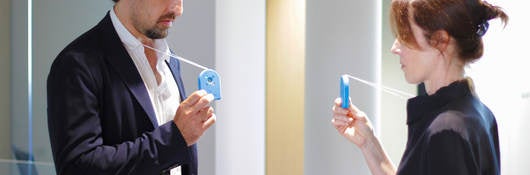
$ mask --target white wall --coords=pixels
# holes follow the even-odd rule
[[[355,145],[339,135],[331,124],[331,107],[335,98],[339,96],[339,78],[341,74],[348,73],[373,82],[380,82],[380,1],[309,0],[307,1],[306,32],[306,77],[305,142],[305,158],[304,173],[309,175],[334,174],[369,174],[368,168],[360,151]],[[367,113],[374,124],[378,126],[378,106],[379,92],[374,91],[371,87],[352,81],[350,85],[350,95],[354,104]]]
[[[223,0],[216,4],[216,62],[216,67],[221,76],[222,90],[223,99],[217,103],[216,143],[216,175],[265,175],[265,11],[266,5],[265,0]]]
[[[530,82],[528,76],[530,73],[530,57],[528,53],[530,24],[528,20],[530,13],[527,8],[530,4],[528,1],[512,1],[490,0],[489,2],[503,8],[510,18],[510,20],[505,29],[499,20],[490,21],[490,27],[483,39],[485,47],[484,56],[467,70],[467,73],[474,79],[477,92],[482,101],[492,110],[496,117],[498,123],[501,152],[501,168],[502,174],[530,174],[530,168],[527,160],[530,155],[530,142],[528,138],[530,118]]]

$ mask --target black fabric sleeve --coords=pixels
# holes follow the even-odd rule
[[[430,136],[430,140],[427,143],[427,147],[425,156],[426,174],[433,175],[469,175],[478,174],[476,162],[471,148],[471,144],[458,132],[451,130],[444,130]]]

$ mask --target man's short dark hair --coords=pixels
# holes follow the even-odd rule
[[[116,3],[120,0],[111,0]]]

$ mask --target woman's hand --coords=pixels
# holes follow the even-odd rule
[[[333,107],[332,106],[333,116],[332,123],[339,133],[345,137],[359,147],[362,148],[366,145],[368,139],[374,139],[373,127],[370,122],[365,113],[360,110],[355,106],[351,102],[348,109],[342,108],[341,106],[342,102],[341,98],[335,99]]]
[[[381,146],[380,142],[374,134],[372,125],[364,112],[363,112],[351,103],[349,108],[345,109],[341,107],[342,102],[341,98],[337,98],[333,107],[332,106],[333,116],[332,123],[340,134],[342,135],[359,147],[363,153],[364,156],[373,175],[392,175],[396,174],[396,170],[393,164],[384,150]]]

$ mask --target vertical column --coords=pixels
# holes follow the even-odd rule
[[[28,127],[28,118],[30,109],[29,106],[29,82],[30,80],[28,76],[29,75],[28,64],[30,64],[28,51],[30,47],[28,41],[29,36],[28,31],[29,26],[28,17],[29,10],[28,7],[28,1],[11,1],[12,5],[11,32],[12,39],[11,44],[11,95],[10,99],[11,105],[11,145],[9,145],[28,153],[33,150],[29,147],[28,136],[29,136]],[[26,160],[28,158],[22,158]]]
[[[30,127],[32,126],[31,119],[31,68],[31,33],[31,0],[23,0],[21,1],[11,1],[11,42],[11,78],[11,94],[10,98],[11,116],[11,145],[8,145],[11,153],[13,153],[15,149],[24,154],[13,154],[15,159],[26,161],[31,158],[27,155],[32,155],[33,151],[32,139]],[[32,167],[25,164],[12,164],[11,171],[13,173],[19,170],[19,168],[28,170]]]
[[[2,30],[0,30],[0,140],[3,142],[0,145],[0,159],[10,159],[12,154],[11,153],[10,120],[11,122],[10,111],[10,95],[11,71],[10,67],[11,63],[11,57],[10,53],[11,45],[11,39],[10,34],[11,30],[11,1],[5,0],[0,2],[0,26],[3,26]],[[0,163],[0,174],[9,174],[9,164],[5,163]]]
[[[226,0],[216,3],[216,45],[216,68],[221,77],[223,99],[217,103],[216,114],[217,114],[216,133],[216,175],[263,175],[265,170],[265,0]]]
[[[266,126],[267,166],[266,170],[268,175],[284,174],[299,175],[304,174],[304,128],[305,62],[305,0],[267,0],[267,45],[266,78],[267,82],[266,99]]]
[[[379,1],[307,0],[306,63],[306,80],[305,85],[306,89],[305,126],[305,161],[304,172],[308,175],[333,174],[370,174],[361,152],[356,146],[341,136],[337,132],[330,122],[332,117],[331,110],[334,99],[339,96],[339,78],[341,74],[347,73],[376,83],[380,83],[380,29],[379,11],[380,5]],[[379,92],[369,87],[354,81],[350,81],[350,94],[353,103],[365,112],[373,122],[374,126],[378,125]]]

